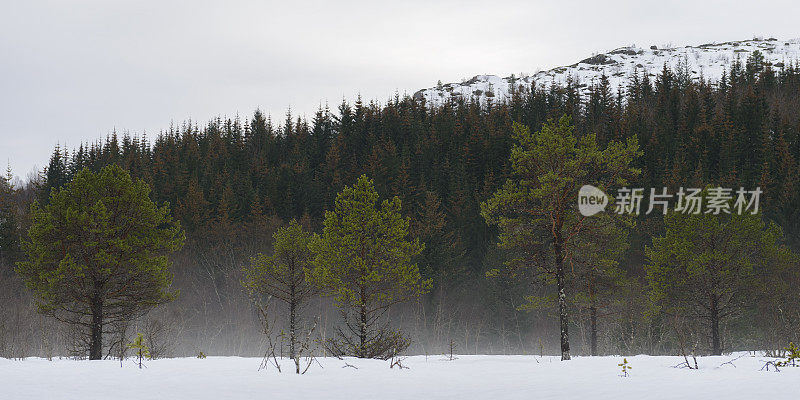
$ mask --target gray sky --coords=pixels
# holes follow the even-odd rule
[[[377,1],[138,1],[78,0],[72,1],[0,0],[0,163],[10,162],[15,174],[24,177],[37,166],[44,166],[56,142],[70,147],[105,136],[113,130],[153,136],[173,122],[191,119],[202,123],[215,116],[248,116],[257,108],[282,119],[288,108],[310,116],[322,102],[336,106],[342,98],[353,100],[360,93],[365,100],[385,101],[396,92],[411,94],[418,89],[436,85],[437,80],[452,82],[484,73],[504,76],[571,64],[592,54],[627,45],[682,45],[773,36],[782,39],[800,37],[798,1],[739,2],[735,1],[465,1],[395,1],[384,5]]]

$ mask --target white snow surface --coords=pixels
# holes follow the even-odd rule
[[[769,63],[776,69],[796,63],[800,60],[800,39],[784,40],[768,38],[680,47],[656,48],[622,47],[606,53],[597,54],[572,65],[559,67],[522,76],[511,76],[503,78],[495,75],[479,75],[459,83],[450,83],[416,92],[413,96],[418,99],[424,98],[430,105],[439,105],[452,98],[476,99],[483,102],[489,99],[496,102],[507,99],[512,88],[530,88],[531,84],[546,88],[555,83],[563,86],[569,78],[581,86],[583,94],[593,81],[598,83],[602,74],[606,74],[614,94],[620,86],[624,88],[635,72],[640,76],[646,72],[652,81],[663,68],[665,64],[673,69],[688,71],[693,79],[702,79],[712,82],[718,82],[725,71],[729,70],[732,63],[738,58],[744,63],[752,52],[759,50],[764,56],[765,62]]]
[[[235,357],[181,358],[148,361],[141,371],[129,358],[121,368],[118,360],[91,361],[28,359],[21,361],[0,359],[0,399],[194,399],[405,399],[672,399],[724,399],[729,400],[762,398],[774,400],[796,398],[796,384],[800,379],[800,368],[783,367],[780,372],[759,371],[768,358],[740,353],[735,355],[698,358],[699,370],[673,368],[684,359],[680,357],[633,356],[627,358],[632,369],[629,377],[620,377],[621,356],[577,357],[562,363],[557,357],[520,356],[460,356],[450,362],[441,356],[413,356],[404,360],[407,369],[389,368],[389,362],[374,360],[320,358],[320,365],[314,364],[305,375],[295,375],[288,360],[283,361],[283,374],[272,368],[259,371],[260,359]],[[741,356],[731,364],[722,364]]]

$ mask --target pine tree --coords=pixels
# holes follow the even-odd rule
[[[800,359],[800,349],[793,342],[789,342],[791,343],[786,347],[784,349],[786,352],[785,360],[777,362],[776,365],[783,367],[790,366],[794,367],[798,366],[797,363]]]
[[[167,205],[158,206],[149,199],[149,189],[143,181],[132,179],[128,173],[115,165],[103,168],[98,174],[84,169],[74,179],[52,194],[47,205],[42,207],[35,203],[31,208],[32,224],[29,233],[30,240],[23,244],[28,259],[19,263],[16,270],[36,295],[38,310],[59,320],[83,328],[89,344],[89,358],[95,361],[102,358],[104,327],[123,321],[129,321],[144,314],[153,307],[174,299],[178,292],[170,290],[172,276],[169,270],[170,263],[167,256],[182,247],[184,235],[179,225],[171,219]]]
[[[782,245],[783,232],[776,224],[765,222],[760,215],[736,214],[734,210],[730,214],[688,214],[681,212],[670,212],[664,217],[665,231],[664,236],[653,238],[653,245],[646,248],[647,261],[645,268],[653,300],[665,311],[707,322],[712,355],[721,355],[722,349],[720,325],[739,311],[753,303],[753,299],[760,296],[752,290],[757,287],[757,276],[770,275],[770,271],[792,263],[796,258],[789,249]]]
[[[577,194],[580,187],[586,183],[606,190],[613,185],[625,185],[626,179],[640,172],[629,165],[640,154],[635,138],[629,139],[627,144],[612,141],[606,149],[599,149],[594,135],[588,135],[578,139],[574,136],[569,117],[565,116],[558,121],[549,120],[539,132],[531,133],[527,127],[517,124],[514,130],[514,137],[517,142],[512,149],[511,158],[513,174],[503,187],[482,205],[482,214],[488,223],[499,226],[501,245],[506,248],[524,248],[523,254],[528,257],[535,254],[536,260],[532,265],[538,265],[556,282],[560,324],[561,360],[570,360],[566,287],[565,261],[570,257],[569,241],[578,240],[588,234],[583,223],[586,217],[580,215],[577,210]],[[549,254],[543,256],[545,249]]]
[[[149,358],[150,358],[150,350],[145,341],[144,337],[142,333],[137,333],[137,335],[133,342],[127,344],[127,349],[134,350],[136,355],[139,369],[143,368],[143,360]]]
[[[306,281],[306,273],[310,273],[313,256],[309,247],[314,235],[305,232],[296,220],[292,220],[289,225],[281,228],[273,235],[273,255],[259,254],[252,258],[249,266],[244,268],[245,277],[242,283],[251,294],[263,297],[272,297],[287,304],[289,308],[289,357],[295,361],[296,373],[300,373],[297,330],[299,325],[298,314],[302,306],[316,294],[317,288]]]
[[[566,244],[572,256],[569,261],[573,277],[576,302],[589,311],[589,321],[590,355],[594,356],[598,355],[598,319],[603,317],[603,310],[609,307],[612,300],[619,288],[626,284],[626,278],[624,273],[619,267],[619,262],[628,248],[630,239],[627,232],[632,224],[629,218],[623,218],[616,215],[598,214],[584,221],[584,235]]]
[[[379,197],[371,180],[363,174],[352,187],[347,185],[337,197],[334,210],[326,212],[322,236],[313,241],[311,246],[315,254],[314,268],[310,275],[311,280],[325,288],[345,313],[345,328],[339,330],[340,341],[335,347],[346,354],[364,358],[388,358],[407,345],[398,335],[379,326],[381,317],[389,307],[426,293],[430,285],[430,281],[423,280],[416,264],[412,263],[412,258],[418,255],[425,247],[416,239],[408,240],[409,220],[401,215],[401,201],[396,197],[379,203]],[[347,317],[352,313],[353,319]]]
[[[621,376],[623,377],[627,377],[629,376],[629,372],[632,368],[629,364],[627,358],[623,358],[623,362],[618,364],[621,368]]]

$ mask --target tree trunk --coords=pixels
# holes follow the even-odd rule
[[[297,361],[298,357],[296,349],[296,344],[297,340],[296,333],[296,301],[293,299],[290,303],[290,325],[289,329],[290,343],[290,359]],[[295,361],[297,371],[295,372],[299,373],[299,364]]]
[[[95,295],[91,305],[92,320],[90,329],[91,331],[89,353],[89,360],[102,360],[102,344],[103,322],[103,301],[101,295]]]
[[[565,285],[565,280],[563,264],[564,259],[563,248],[563,239],[560,232],[557,229],[554,239],[554,245],[556,268],[556,275],[558,294],[560,329],[561,353],[561,360],[570,360],[570,352],[568,328],[568,316],[566,304]]]
[[[718,300],[717,296],[712,294],[711,296],[710,313],[711,328],[712,346],[712,355],[721,355],[721,348],[719,334],[719,319]]]
[[[291,359],[295,359],[297,355],[296,352],[296,308],[295,289],[293,284],[290,288],[290,300],[289,304],[290,308],[289,323],[289,334],[290,344],[289,355]]]
[[[292,287],[292,299],[290,303],[290,358],[294,361],[296,369],[296,374],[300,374],[300,367],[299,356],[297,353],[296,344],[297,340],[296,331],[296,302],[294,291],[294,287]]]
[[[593,304],[589,307],[590,313],[590,336],[591,356],[597,356],[597,307]]]
[[[591,269],[588,278],[589,307],[590,315],[590,346],[591,356],[597,356],[597,309],[594,279],[594,275]]]
[[[362,287],[361,289],[361,294],[360,317],[360,330],[359,334],[360,346],[359,353],[361,358],[366,358],[367,356],[366,352],[367,332],[367,313],[365,299],[366,296]]]

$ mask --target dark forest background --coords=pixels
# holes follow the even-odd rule
[[[241,285],[241,267],[256,252],[269,252],[272,232],[294,217],[309,229],[318,230],[325,210],[330,208],[337,193],[363,173],[373,178],[381,197],[400,196],[405,215],[412,218],[412,231],[427,247],[417,261],[424,277],[434,280],[433,290],[415,303],[391,310],[390,318],[413,339],[411,353],[432,354],[447,352],[451,345],[460,353],[554,353],[558,342],[554,304],[528,304],[528,296],[548,297],[553,287],[533,284],[524,277],[489,274],[506,260],[496,246],[497,234],[480,216],[480,205],[509,177],[512,122],[519,122],[537,131],[547,119],[570,115],[577,135],[596,133],[601,145],[635,135],[644,153],[635,163],[642,171],[632,187],[701,187],[711,184],[734,188],[762,188],[761,206],[766,217],[780,224],[792,249],[800,251],[800,68],[795,65],[769,65],[756,53],[732,64],[719,83],[690,79],[690,71],[666,68],[656,74],[639,73],[626,87],[613,88],[605,78],[595,82],[569,82],[559,87],[517,87],[507,101],[482,103],[459,98],[437,107],[399,94],[385,103],[356,101],[318,110],[311,120],[290,115],[274,120],[257,110],[250,119],[215,119],[202,125],[189,120],[154,137],[111,134],[105,141],[55,149],[47,167],[27,183],[12,185],[10,176],[0,184],[0,358],[69,353],[72,336],[68,329],[35,314],[32,297],[12,270],[28,225],[29,205],[35,200],[46,203],[50,192],[85,167],[96,171],[115,162],[150,184],[154,201],[167,202],[187,232],[187,245],[174,257],[175,285],[181,292],[177,301],[154,310],[134,328],[162,342],[164,355],[224,354],[229,355],[260,355],[262,347],[258,317]],[[675,350],[677,339],[667,317],[650,312],[644,273],[644,246],[663,231],[661,215],[639,217],[621,266],[627,276],[624,284],[606,295],[599,323],[601,351],[605,353],[663,353]],[[725,350],[781,348],[787,334],[797,340],[800,312],[796,296],[779,297],[770,304],[753,304],[751,311],[722,326]],[[578,295],[569,298],[573,313],[572,339],[576,353],[587,352],[587,313]],[[322,336],[339,316],[325,299],[318,299],[304,311],[310,318],[319,314]],[[781,307],[781,313],[757,313],[759,307]]]

